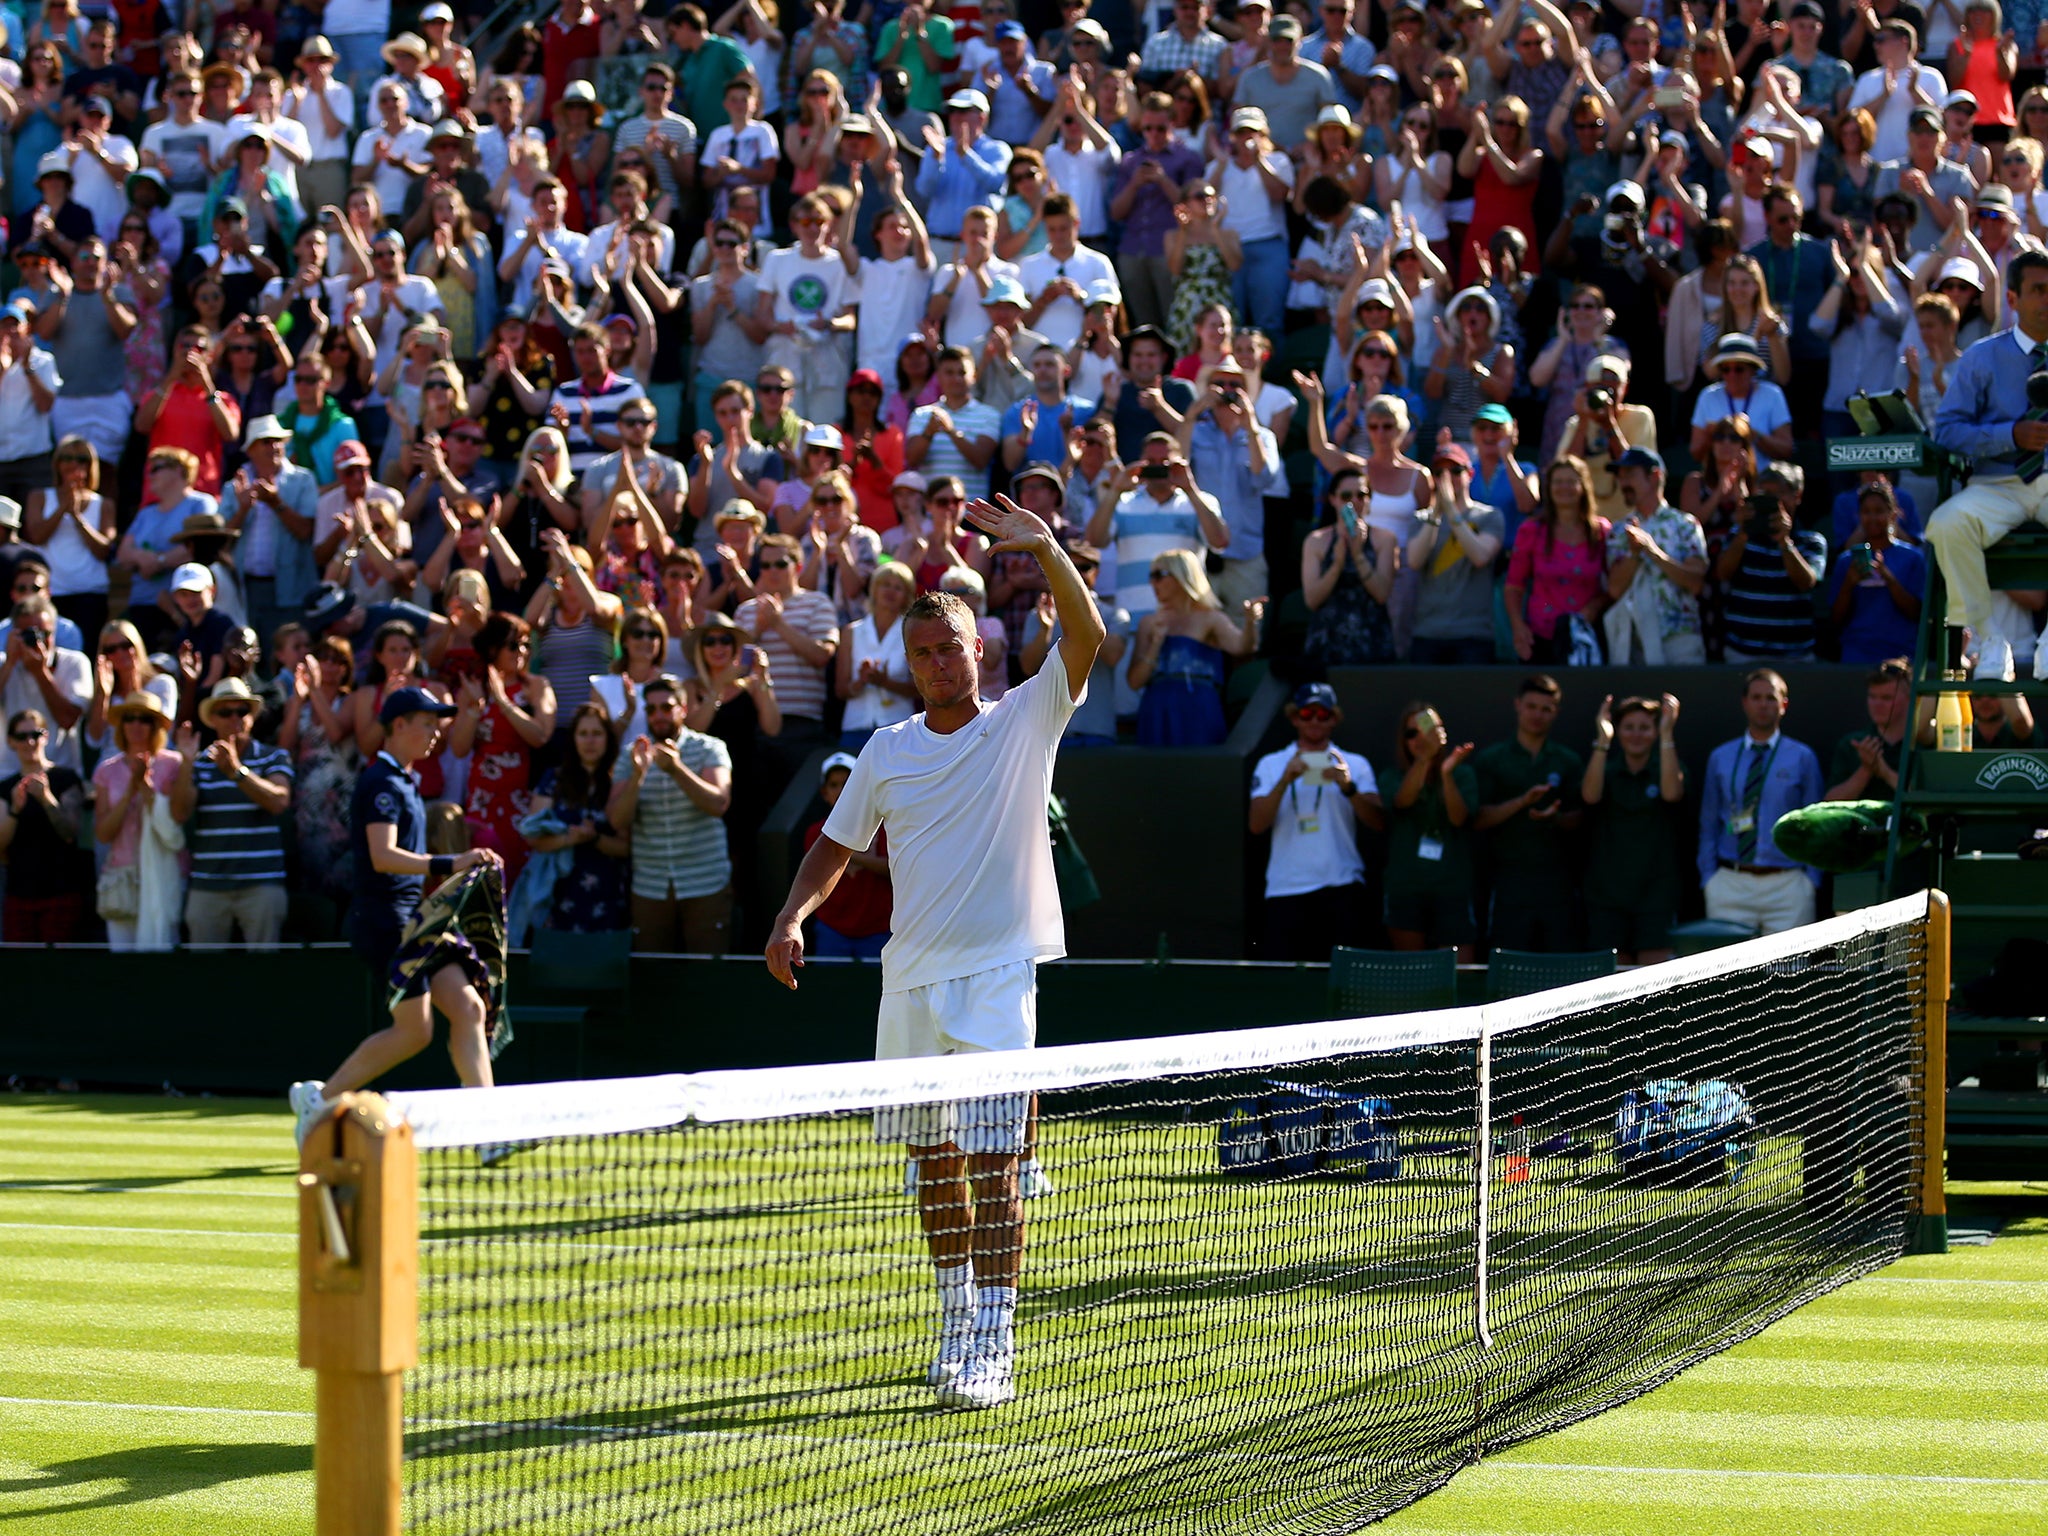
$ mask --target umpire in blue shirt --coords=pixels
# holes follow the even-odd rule
[[[1820,801],[1826,788],[1816,753],[1781,732],[1790,697],[1783,676],[1761,667],[1744,675],[1742,705],[1748,728],[1743,735],[1716,748],[1709,758],[1702,797],[1698,860],[1708,918],[1775,933],[1814,921],[1818,873],[1789,859],[1777,849],[1771,833],[1780,816]]]
[[[1948,585],[1948,624],[1971,626],[1979,642],[1975,677],[2009,681],[2015,675],[2009,641],[1991,631],[1992,601],[1982,551],[2028,521],[2048,525],[2048,477],[2042,473],[2048,444],[2048,378],[2038,404],[2030,401],[2029,378],[2048,373],[2048,253],[2033,249],[2015,256],[2007,270],[2007,291],[2019,323],[1976,342],[1953,367],[1931,433],[1938,445],[1966,456],[1975,466],[1970,484],[1936,509],[1925,530]],[[2041,679],[2048,661],[2048,642],[2036,647],[2034,676]]]

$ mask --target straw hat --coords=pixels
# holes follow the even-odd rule
[[[590,109],[593,124],[602,123],[604,116],[604,106],[599,100],[591,83],[586,80],[578,80],[570,82],[556,104],[555,111],[559,113],[570,106],[581,105]]]
[[[1322,129],[1328,126],[1338,126],[1344,131],[1350,143],[1355,146],[1362,137],[1362,126],[1355,121],[1346,107],[1340,104],[1331,104],[1322,108],[1306,131],[1305,138],[1311,143],[1317,143]]]
[[[256,713],[261,711],[262,701],[242,678],[228,677],[217,683],[209,695],[197,708],[200,722],[210,728],[218,729],[215,725],[215,717],[221,705],[233,703],[248,703]]]
[[[395,54],[411,54],[424,63],[428,55],[428,47],[424,40],[415,33],[404,30],[382,46],[380,52],[383,59],[396,68]]]
[[[172,723],[171,713],[165,704],[154,694],[144,689],[138,689],[123,697],[113,706],[112,713],[117,723],[130,718],[144,717],[161,729],[168,731]]]

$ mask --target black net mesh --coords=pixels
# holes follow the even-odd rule
[[[422,1153],[422,1367],[408,1380],[408,1527],[417,1532],[932,1533],[1328,1532],[1352,1529],[1416,1499],[1482,1453],[1615,1405],[1901,1251],[1915,1194],[1923,938],[1907,925],[1684,986],[1628,977],[1601,1004],[1542,1021],[1542,999],[1494,1006],[1470,1039],[1242,1071],[1182,1071],[1039,1094],[1034,1147],[1054,1189],[1021,1203],[1024,1256],[1015,1325],[1014,1400],[985,1413],[944,1408],[926,1378],[940,1341],[940,1294],[897,1138],[946,1130],[982,1157],[984,1244],[1005,1235],[1004,1144],[1030,1132],[992,1057],[989,1094],[908,1126],[899,1111],[832,1113],[532,1141],[493,1167],[465,1146]],[[953,1186],[944,1160],[922,1165],[934,1204]]]

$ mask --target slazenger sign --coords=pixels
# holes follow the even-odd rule
[[[1836,441],[1828,444],[1828,461],[1831,469],[1852,469],[1894,467],[1916,468],[1921,461],[1922,449],[1917,438]]]
[[[2012,780],[2019,780],[2034,790],[2048,790],[2048,761],[2037,755],[2013,753],[1994,757],[1984,764],[1975,779],[1976,785],[1989,791],[2007,787]]]

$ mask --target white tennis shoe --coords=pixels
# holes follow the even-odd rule
[[[973,1314],[970,1310],[955,1323],[942,1324],[939,1352],[927,1370],[927,1385],[941,1390],[960,1376],[966,1366],[971,1352],[973,1329]]]
[[[1056,1186],[1038,1159],[1034,1157],[1023,1161],[1019,1169],[1019,1197],[1026,1201],[1049,1197],[1056,1193]]]
[[[971,1358],[957,1376],[937,1386],[938,1401],[945,1407],[970,1410],[989,1410],[1013,1400],[1017,1396],[1014,1381],[1014,1353],[1005,1352],[1000,1354],[977,1354]]]
[[[324,1083],[315,1079],[293,1083],[288,1092],[288,1102],[296,1117],[295,1132],[296,1143],[301,1149],[313,1129],[329,1114],[330,1106],[324,1095]]]

